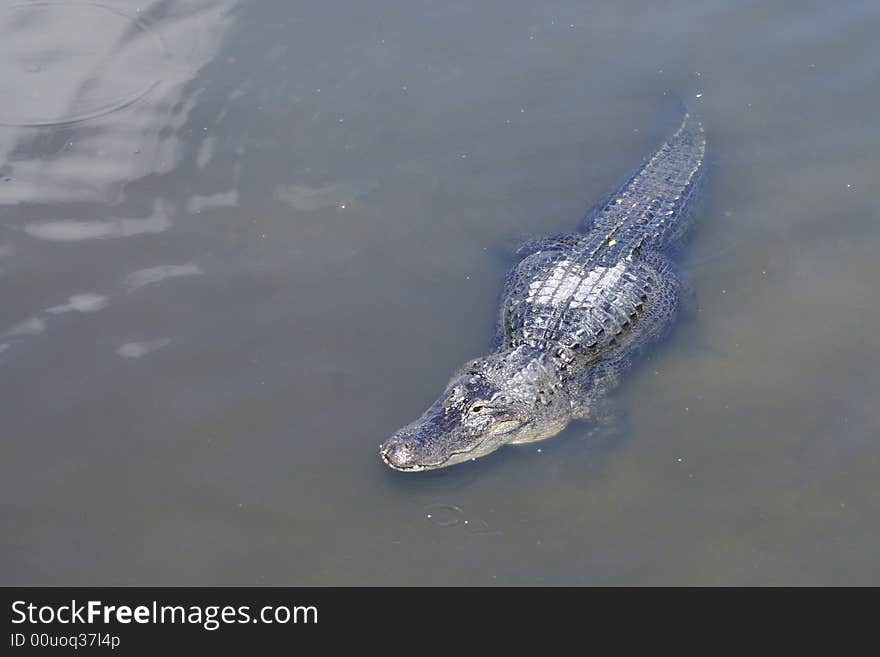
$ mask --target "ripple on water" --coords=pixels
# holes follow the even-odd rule
[[[450,527],[459,525],[463,519],[463,512],[461,508],[455,505],[447,504],[432,504],[425,509],[426,517],[432,524],[442,527]]]
[[[469,534],[477,536],[492,536],[501,534],[500,530],[491,526],[485,519],[465,513],[463,509],[457,505],[444,503],[429,504],[425,509],[425,514],[428,521],[435,526],[447,528],[460,526]]]
[[[105,115],[128,106],[145,97],[159,82],[155,63],[166,52],[159,37],[137,18],[114,8],[95,3],[79,2],[34,2],[8,6],[0,10],[0,33],[5,37],[0,43],[0,77],[7,88],[28,91],[11,95],[0,106],[0,125],[34,127],[74,123]],[[100,30],[93,29],[96,24],[102,25]]]

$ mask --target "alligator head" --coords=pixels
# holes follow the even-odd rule
[[[380,455],[385,463],[396,470],[413,472],[445,467],[487,455],[505,444],[529,442],[553,435],[566,425],[570,417],[570,403],[562,387],[555,369],[543,353],[521,347],[472,361],[453,377],[440,397],[419,419],[396,432],[381,445]]]

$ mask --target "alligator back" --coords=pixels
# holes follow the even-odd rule
[[[503,292],[496,342],[500,350],[526,345],[551,351],[565,366],[576,359],[587,363],[620,346],[652,339],[666,328],[677,304],[679,282],[664,251],[684,233],[689,203],[702,172],[705,147],[703,128],[691,114],[685,114],[680,128],[606,201],[595,208],[586,218],[583,232],[550,237],[535,243],[526,250],[527,255],[509,275]]]
[[[523,344],[551,351],[565,364],[580,356],[590,361],[609,349],[625,343],[644,317],[671,314],[675,304],[674,277],[668,276],[670,267],[662,256],[634,251],[624,255],[599,236],[585,236],[578,248],[541,250],[525,258],[510,275],[502,304],[500,322],[501,348],[514,348]],[[618,257],[611,259],[609,251],[615,252]]]

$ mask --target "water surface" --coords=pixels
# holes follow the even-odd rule
[[[880,160],[878,3],[760,2],[290,2],[203,0],[196,2],[3,2],[0,6],[0,312],[2,584],[880,584],[880,361],[875,343],[880,327],[880,217],[875,186]],[[702,115],[710,143],[710,179],[697,229],[682,264],[693,293],[677,330],[629,378],[615,399],[625,418],[612,433],[578,423],[548,443],[501,450],[489,458],[440,472],[409,476],[387,470],[377,458],[378,442],[426,408],[462,361],[486,351],[511,245],[526,237],[568,230],[676,126],[665,91],[672,90]]]

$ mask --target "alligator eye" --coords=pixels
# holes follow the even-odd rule
[[[471,406],[469,410],[470,413],[480,413],[488,407],[484,403],[478,402]]]

